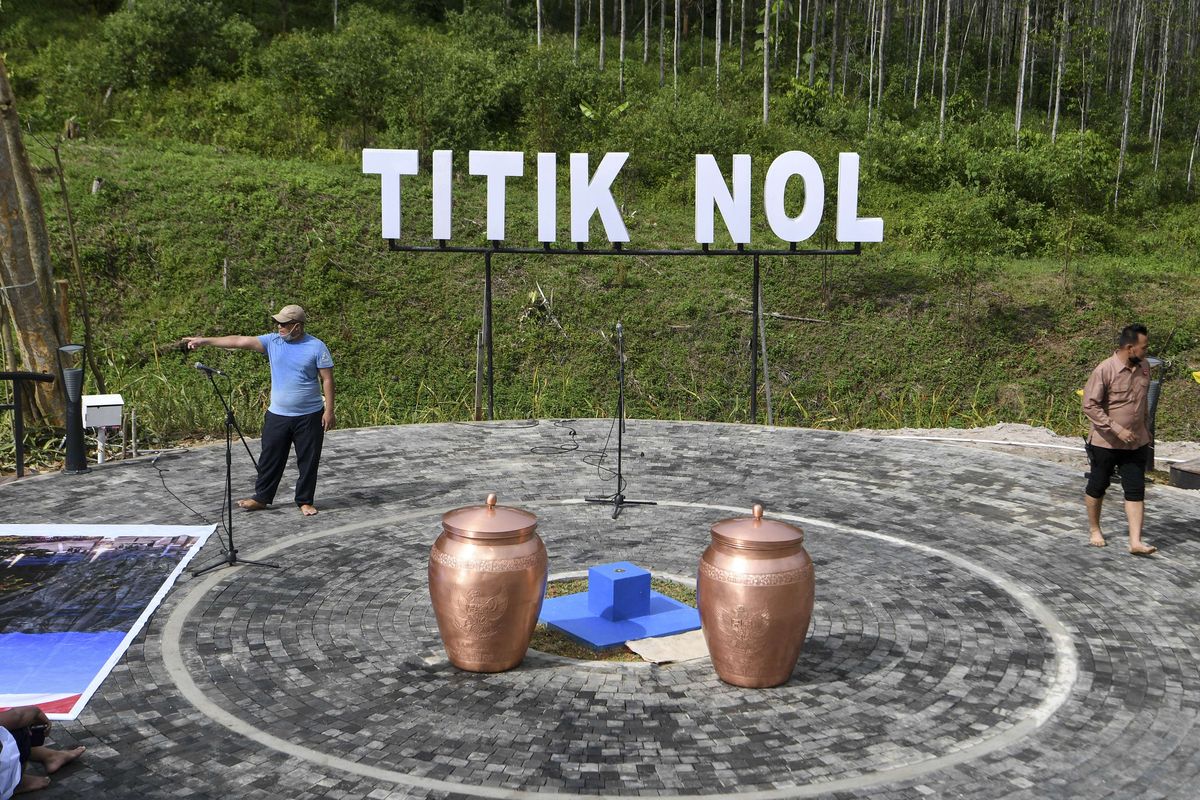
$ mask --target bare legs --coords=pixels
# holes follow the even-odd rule
[[[1143,543],[1141,539],[1144,519],[1144,501],[1127,501],[1124,504],[1129,534],[1129,552],[1136,555],[1149,555],[1156,552],[1157,548]],[[1100,521],[1103,499],[1085,495],[1089,527],[1089,545],[1099,547],[1105,546],[1106,542],[1101,529]]]
[[[1106,546],[1106,541],[1102,533],[1100,522],[1102,503],[1102,498],[1095,498],[1089,495],[1085,495],[1085,500],[1087,511],[1090,537],[1089,544],[1096,547],[1102,547]]]
[[[54,773],[84,753],[85,747],[81,746],[68,750],[57,750],[43,746],[37,746],[30,749],[30,760],[42,763],[48,775]],[[46,788],[50,785],[50,778],[26,773],[22,777],[13,794],[18,794],[40,790]]]

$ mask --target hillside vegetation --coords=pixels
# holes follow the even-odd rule
[[[1019,52],[1025,2],[951,0],[949,60],[926,53],[917,85],[918,2],[775,3],[771,8],[769,117],[762,121],[762,7],[749,6],[744,67],[726,4],[720,87],[714,67],[715,3],[680,3],[678,88],[672,76],[675,5],[665,8],[663,81],[658,62],[660,8],[652,3],[649,61],[643,64],[642,3],[626,2],[625,62],[605,3],[605,68],[599,69],[599,4],[580,3],[580,45],[574,52],[574,3],[545,2],[539,47],[534,3],[343,4],[334,30],[331,4],[146,0],[127,6],[61,1],[3,6],[1,36],[63,277],[69,276],[67,219],[47,148],[66,130],[61,149],[92,310],[95,346],[109,391],[122,392],[145,430],[163,440],[219,429],[224,417],[189,355],[164,348],[182,335],[264,332],[270,311],[300,301],[335,355],[341,426],[468,419],[472,416],[477,335],[482,323],[482,256],[390,252],[380,234],[380,179],[361,173],[361,147],[417,148],[424,174],[404,180],[404,241],[425,244],[430,228],[429,152],[454,149],[455,244],[484,244],[485,182],[466,173],[468,149],[523,150],[526,176],[508,181],[508,244],[535,243],[534,151],[559,152],[559,222],[567,240],[566,152],[630,152],[614,190],[635,247],[693,246],[693,155],[712,152],[726,171],[735,152],[753,155],[754,246],[779,247],[762,216],[762,178],[775,155],[796,148],[812,154],[826,175],[826,216],[812,245],[832,245],[838,151],[862,153],[861,214],[885,219],[885,240],[856,257],[763,259],[764,328],[774,422],[831,428],[984,425],[1006,420],[1048,425],[1063,434],[1084,430],[1076,392],[1127,321],[1150,325],[1153,350],[1178,364],[1163,393],[1157,430],[1165,438],[1198,438],[1200,389],[1185,372],[1200,368],[1200,206],[1188,184],[1197,102],[1195,48],[1178,36],[1196,17],[1196,3],[1172,3],[1173,29],[1164,4],[1119,4],[1109,19],[1042,3],[1018,140],[1014,101]],[[497,417],[609,416],[616,400],[612,330],[618,319],[626,328],[630,416],[748,421],[751,259],[498,256],[494,258]],[[241,424],[255,432],[268,388],[265,363],[249,353],[203,355],[231,375]],[[1130,122],[1125,136],[1122,77],[1131,61]],[[923,48],[946,36],[929,9]],[[1137,13],[1142,39],[1133,41],[1122,14]],[[730,245],[718,220],[717,247]],[[768,398],[759,383],[759,419]]]

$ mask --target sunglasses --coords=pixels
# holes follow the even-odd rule
[[[279,327],[291,327],[299,323],[295,321],[282,322],[275,320],[271,320],[275,325]]]

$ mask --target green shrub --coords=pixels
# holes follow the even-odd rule
[[[104,51],[99,70],[105,79],[118,88],[159,86],[197,71],[216,77],[231,77],[239,72],[243,57],[251,48],[257,35],[252,25],[236,15],[229,16],[215,0],[139,0],[126,6],[106,19],[103,28]]]

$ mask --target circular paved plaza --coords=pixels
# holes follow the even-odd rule
[[[57,745],[87,744],[89,754],[59,777],[45,797],[361,798],[473,796],[534,799],[573,796],[972,798],[1191,797],[1200,779],[1200,638],[1197,620],[1199,494],[1158,486],[1148,489],[1147,540],[1162,548],[1155,558],[1135,558],[1124,552],[1119,501],[1105,509],[1110,548],[1087,548],[1080,469],[964,447],[805,430],[691,423],[630,421],[625,439],[626,496],[659,504],[628,507],[613,521],[610,507],[584,504],[579,499],[616,491],[595,464],[612,422],[594,419],[563,426],[546,422],[410,426],[333,432],[325,444],[316,518],[304,519],[288,501],[264,512],[234,514],[240,555],[277,561],[281,569],[242,567],[183,577],[77,721],[58,724]],[[779,688],[748,691],[721,683],[706,659],[665,666],[574,662],[533,652],[517,670],[496,675],[465,674],[446,663],[426,590],[428,555],[444,510],[479,503],[492,492],[538,515],[553,575],[626,559],[657,573],[692,581],[713,521],[746,512],[753,502],[805,529],[818,580],[812,630],[791,681]],[[6,522],[199,523],[162,485],[215,522],[220,516],[225,449],[220,447],[104,466],[84,476],[46,476],[0,487]],[[254,474],[244,451],[234,454],[234,492],[248,493]],[[215,535],[196,563],[221,556]],[[291,467],[279,499],[290,497]]]

